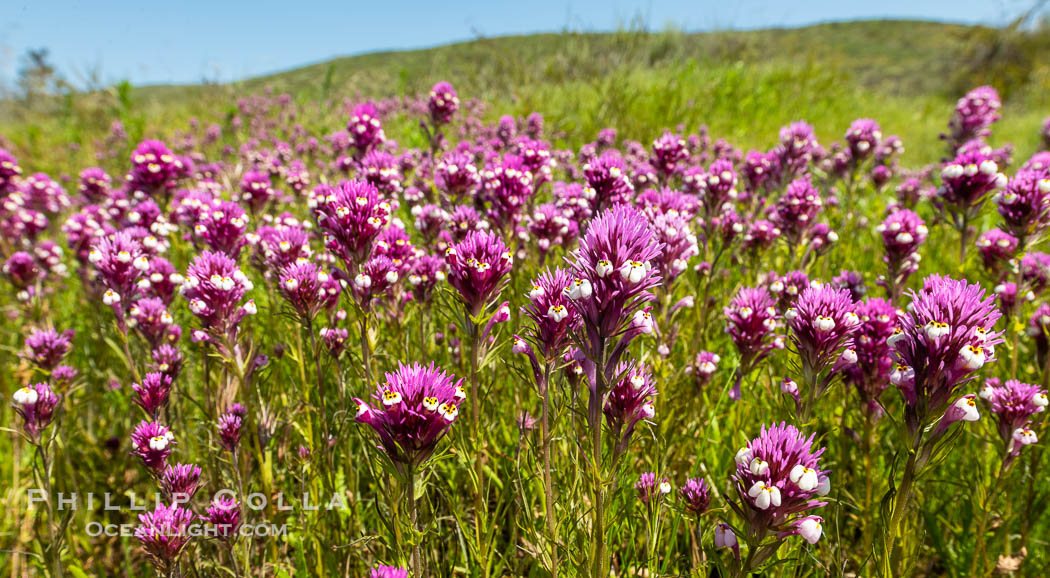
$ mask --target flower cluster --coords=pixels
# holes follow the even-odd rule
[[[1030,433],[1030,421],[1034,415],[1045,411],[1048,404],[1047,392],[1041,386],[1024,383],[1017,380],[1009,380],[1004,383],[997,379],[989,379],[978,395],[987,403],[997,420],[997,431],[1002,441],[1014,451],[1019,451],[1023,445],[1029,445],[1036,441],[1035,433]]]
[[[830,492],[830,482],[826,471],[821,468],[820,457],[825,452],[823,448],[814,450],[812,433],[808,438],[793,426],[782,423],[762,427],[759,435],[738,451],[735,457],[736,469],[733,478],[742,506],[737,511],[741,513],[751,535],[763,536],[770,531],[780,537],[802,534],[807,541],[814,542],[812,528],[803,528],[813,517],[805,514],[826,504],[818,499]],[[820,535],[818,522],[816,536]]]
[[[194,332],[195,341],[205,341],[231,339],[236,337],[238,324],[243,317],[257,312],[254,301],[241,302],[246,293],[253,288],[253,284],[239,268],[234,260],[225,254],[205,251],[196,257],[188,268],[184,283],[181,288],[182,297],[187,301],[190,311],[200,320],[203,331]]]
[[[355,398],[358,408],[356,419],[360,423],[369,425],[378,435],[381,447],[396,466],[417,467],[429,457],[459,415],[459,406],[466,397],[461,380],[457,380],[434,365],[424,366],[417,363],[407,366],[399,363],[397,370],[386,375],[385,383],[379,384],[373,396],[374,406]]]
[[[469,314],[476,318],[501,289],[504,278],[510,270],[513,263],[513,259],[500,237],[485,231],[472,231],[463,240],[446,250],[445,260],[448,267],[448,282],[457,291]]]
[[[57,407],[61,399],[47,383],[37,383],[16,390],[12,397],[14,411],[23,419],[23,430],[31,443],[39,443],[42,431],[53,421]]]
[[[1000,314],[992,296],[985,297],[985,292],[979,285],[936,275],[926,278],[923,290],[911,292],[912,302],[907,312],[900,320],[900,326],[887,341],[895,350],[898,365],[891,375],[891,382],[899,388],[907,405],[906,419],[913,432],[944,413],[949,402],[983,365],[995,361],[995,346],[1002,341],[1001,333],[993,331]]]
[[[740,382],[758,363],[775,350],[784,348],[783,337],[775,336],[780,316],[775,306],[775,302],[769,291],[763,287],[741,289],[724,310],[727,323],[726,330],[740,354],[740,359],[736,382],[729,396],[735,400],[740,399]]]
[[[315,192],[319,200],[314,208],[319,226],[324,234],[326,247],[344,262],[349,269],[353,270],[367,259],[371,253],[374,240],[390,221],[391,207],[387,202],[381,199],[376,188],[367,182],[352,180],[346,181],[337,186],[322,185]]]
[[[616,375],[621,376],[613,385],[607,396],[603,410],[606,421],[613,434],[613,439],[617,441],[616,454],[621,453],[625,450],[636,427],[640,421],[652,419],[655,415],[654,398],[657,394],[655,382],[650,368],[645,363],[630,364],[623,362],[616,369]]]
[[[639,479],[634,486],[640,501],[645,504],[660,500],[671,492],[671,484],[667,478],[657,478],[655,472],[648,472],[640,475]]]

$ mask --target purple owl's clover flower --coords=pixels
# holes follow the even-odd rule
[[[150,418],[155,420],[160,409],[168,405],[173,382],[172,376],[161,373],[147,373],[143,378],[141,384],[136,383],[132,384],[132,388],[136,395],[133,401],[143,409]]]
[[[188,269],[181,291],[188,304],[190,311],[200,320],[202,329],[193,332],[194,341],[206,341],[229,345],[236,340],[239,324],[244,316],[254,314],[258,311],[253,300],[241,303],[242,297],[253,288],[253,284],[238,267],[235,261],[225,254],[206,251],[195,257]]]
[[[820,517],[809,515],[811,511],[827,504],[819,499],[830,491],[829,473],[821,467],[820,459],[825,449],[813,449],[814,435],[807,437],[793,426],[782,423],[762,427],[759,436],[746,444],[735,456],[735,473],[732,477],[739,497],[732,508],[743,520],[743,539],[750,549],[748,560],[740,575],[746,575],[776,552],[785,537],[799,535],[808,542],[814,543],[820,538]]]
[[[176,565],[184,549],[190,541],[192,535],[190,526],[196,519],[196,515],[191,511],[176,504],[169,506],[159,502],[154,511],[145,513],[139,515],[140,524],[135,530],[135,537],[139,540],[151,561],[161,575],[168,576]]]
[[[1023,447],[1037,442],[1038,438],[1031,426],[1031,419],[1037,414],[1044,412],[1049,402],[1046,391],[1041,386],[1024,383],[1017,380],[1009,380],[1004,383],[997,379],[989,379],[978,395],[987,403],[996,418],[997,432],[1004,445],[1004,468],[1008,467],[1020,452]]]
[[[890,382],[890,375],[894,367],[893,350],[887,341],[894,333],[898,325],[898,312],[891,302],[878,298],[871,298],[857,305],[857,314],[860,319],[860,324],[853,339],[858,362],[846,368],[845,377],[847,382],[853,385],[859,394],[865,413],[876,418],[884,412],[878,399]]]
[[[853,343],[853,337],[860,325],[860,319],[855,311],[856,307],[848,290],[824,285],[805,289],[793,306],[785,312],[784,317],[790,329],[791,341],[801,360],[801,369],[805,391],[800,393],[801,402],[800,415],[804,420],[808,419],[814,403],[831,385],[833,378],[857,362],[858,357]]]
[[[951,224],[960,234],[960,256],[963,260],[971,238],[971,224],[978,215],[990,193],[1007,185],[1007,177],[999,171],[999,165],[992,156],[978,150],[961,153],[942,167],[940,175],[942,183],[937,192],[937,197],[947,213]]]
[[[446,434],[459,415],[459,406],[466,396],[462,383],[433,364],[425,366],[416,363],[409,366],[399,363],[397,371],[386,374],[385,382],[380,384],[372,397],[374,406],[355,398],[358,408],[356,420],[371,427],[379,438],[380,446],[398,470],[403,473],[405,468],[412,469],[420,466],[432,455],[438,443]]]
[[[380,198],[379,193],[375,187],[365,182],[353,180],[344,182],[337,186],[321,185],[315,192],[319,200],[313,209],[319,226],[324,235],[326,247],[343,262],[349,275],[355,275],[358,269],[371,255],[374,241],[390,221],[392,208],[388,202]]]
[[[460,102],[456,91],[451,83],[442,81],[435,84],[430,91],[427,105],[433,122],[438,126],[449,123],[459,108]]]
[[[655,502],[658,503],[662,498],[670,493],[672,489],[670,482],[667,478],[657,478],[655,472],[648,472],[640,475],[639,479],[634,486],[640,501],[644,504],[649,505]]]
[[[100,239],[89,253],[88,260],[95,266],[106,289],[103,295],[103,303],[113,309],[117,316],[118,323],[122,331],[126,331],[126,316],[138,291],[138,281],[144,271],[149,270],[149,260],[143,251],[141,244],[128,232],[122,231]]]
[[[611,388],[607,396],[603,411],[608,426],[615,442],[613,454],[613,464],[617,463],[618,459],[627,448],[631,437],[638,423],[655,417],[654,398],[657,394],[655,380],[649,367],[642,363],[622,362],[617,369],[617,375],[622,376]]]
[[[509,273],[513,263],[512,256],[498,235],[484,231],[472,231],[463,240],[446,250],[445,260],[448,267],[447,281],[459,293],[460,299],[471,317],[478,318],[495,298],[502,288],[504,278]]]
[[[167,459],[170,455],[176,442],[174,435],[167,427],[155,422],[142,421],[131,434],[133,449],[132,454],[140,458],[143,465],[154,474],[160,474],[165,468]]]
[[[617,205],[629,202],[634,192],[634,187],[629,177],[627,167],[619,153],[614,150],[610,150],[583,165],[583,173],[587,183],[583,191],[584,197],[589,200],[591,211],[596,214],[601,211]]]
[[[886,288],[890,301],[897,302],[910,275],[917,271],[921,257],[917,250],[926,240],[929,232],[923,220],[913,210],[901,209],[891,213],[875,230],[882,236],[885,252],[883,260],[887,265],[887,272],[880,281]]]
[[[25,357],[45,371],[52,371],[72,349],[73,330],[67,330],[60,332],[51,329],[33,331],[25,340]]]
[[[952,117],[949,123],[949,134],[944,134],[940,137],[947,142],[954,155],[963,144],[971,141],[989,136],[991,132],[990,127],[1001,118],[1002,101],[996,90],[990,86],[981,86],[972,90],[958,100]]]
[[[903,465],[897,466],[903,474],[898,485],[891,480],[892,489],[885,499],[891,506],[886,529],[890,538],[882,555],[888,559],[897,541],[897,531],[907,509],[917,476],[930,464],[935,449],[953,423],[977,420],[979,415],[974,394],[960,396],[960,390],[969,384],[984,365],[995,361],[995,346],[1002,342],[1001,333],[993,330],[1000,315],[993,296],[987,296],[979,285],[934,275],[926,279],[922,290],[910,293],[912,300],[908,310],[899,320],[900,325],[887,342],[894,348],[897,362],[890,379],[901,392],[905,404],[904,417],[906,443],[909,448]]]
[[[741,383],[756,368],[759,363],[776,350],[785,348],[784,338],[775,334],[779,324],[780,316],[775,306],[775,300],[765,287],[741,289],[724,310],[726,321],[726,330],[735,345],[740,356],[734,376],[733,386],[729,393],[729,398],[737,402],[741,397]]]
[[[1019,171],[1013,178],[1008,181],[1005,189],[996,194],[994,198],[998,211],[1004,222],[1006,230],[1018,239],[1018,245],[1022,251],[1038,241],[1050,222],[1050,169],[1044,168],[1040,170],[1031,169]]]
[[[973,379],[975,372],[986,364],[995,361],[995,346],[1002,342],[1001,332],[994,332],[994,326],[1000,315],[993,296],[985,296],[985,291],[978,285],[934,275],[926,279],[922,291],[911,292],[912,302],[908,312],[900,320],[900,326],[887,341],[895,350],[898,365],[891,375],[891,381],[900,389],[906,404],[905,418],[910,432],[914,436],[933,421],[943,416],[960,388]]]
[[[231,496],[215,496],[208,507],[203,518],[209,522],[215,529],[215,535],[221,539],[227,541],[234,539],[241,524],[241,504]]]
[[[16,390],[12,397],[14,411],[23,419],[23,430],[30,442],[37,445],[40,441],[42,431],[53,421],[57,407],[61,400],[60,396],[56,394],[47,383],[38,383]]]

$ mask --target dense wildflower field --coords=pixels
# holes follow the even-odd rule
[[[995,89],[983,85],[923,117],[942,128],[924,138],[923,165],[903,162],[906,143],[872,119],[848,117],[834,134],[819,134],[803,119],[785,119],[781,130],[748,137],[765,145],[743,149],[696,123],[651,127],[643,143],[607,127],[571,146],[553,114],[495,115],[487,104],[441,81],[425,94],[378,100],[349,99],[324,111],[273,91],[241,97],[227,109],[132,140],[119,121],[92,148],[96,166],[70,166],[0,144],[0,208],[3,324],[0,375],[5,434],[0,440],[5,512],[0,558],[13,575],[317,576],[750,576],[1043,575],[1048,563],[1046,392],[1050,378],[1050,255],[1041,251],[1050,216],[1050,121],[1034,123],[1020,148],[995,139],[1004,108]]]

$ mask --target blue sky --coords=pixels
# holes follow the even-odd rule
[[[474,0],[387,1],[329,0],[319,2],[258,0],[243,3],[221,0],[128,1],[124,0],[4,0],[0,13],[0,81],[11,82],[18,67],[19,56],[29,48],[49,47],[54,63],[66,77],[79,84],[93,70],[106,81],[129,79],[135,83],[198,83],[204,78],[225,82],[341,56],[383,50],[425,47],[478,37],[562,30],[612,31],[640,15],[651,29],[661,29],[670,24],[689,31],[797,26],[821,21],[893,17],[944,20],[970,23],[1003,24],[1031,4],[1018,0],[882,0],[878,1],[828,0],[784,2],[769,0],[688,1],[684,0],[519,0],[514,2]]]

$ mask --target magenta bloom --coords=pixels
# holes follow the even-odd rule
[[[547,253],[551,248],[559,246],[570,246],[578,234],[578,224],[570,219],[563,210],[553,203],[543,203],[537,207],[531,216],[526,216],[525,225],[528,229],[529,234],[535,239],[540,250],[541,262],[545,261]]]
[[[417,467],[427,460],[459,415],[459,407],[466,395],[461,386],[463,380],[457,380],[433,364],[426,366],[415,363],[410,366],[399,363],[396,372],[387,373],[385,383],[379,385],[373,396],[375,407],[359,399],[354,399],[358,406],[357,421],[371,426],[378,436],[382,448],[397,467]]]
[[[268,173],[256,171],[246,171],[242,176],[238,192],[234,195],[233,200],[247,205],[253,214],[257,214],[270,202],[277,197],[277,193],[273,187]]]
[[[135,531],[135,536],[139,540],[150,559],[161,575],[169,575],[172,569],[177,563],[183,550],[191,538],[190,526],[196,518],[193,512],[178,505],[167,506],[159,503],[154,511],[145,513],[139,515],[140,524]]]
[[[621,336],[619,345],[610,351],[609,364],[604,370],[612,370],[626,346],[634,336],[653,331],[651,316],[641,308],[654,297],[649,290],[661,284],[662,278],[652,264],[659,258],[662,247],[644,216],[630,206],[617,206],[602,213],[592,221],[573,256],[572,268],[577,276],[567,294],[580,314],[585,332],[585,352],[588,358],[596,362],[601,360],[600,348],[617,335]]]
[[[375,255],[362,266],[360,273],[355,276],[351,283],[352,293],[360,306],[366,311],[370,311],[375,300],[386,296],[398,281],[400,277],[394,261],[384,255]]]
[[[716,372],[721,359],[720,355],[707,351],[702,351],[696,355],[694,362],[685,369],[686,374],[692,375],[693,379],[698,391],[709,383],[714,373]]]
[[[166,344],[162,344],[156,349],[152,351],[153,367],[156,371],[169,375],[174,381],[181,371],[182,361],[182,355],[178,348],[174,346]]]
[[[158,411],[163,407],[167,406],[172,388],[173,380],[171,376],[161,373],[147,373],[142,380],[142,384],[135,383],[131,386],[137,396],[133,401],[143,409],[152,419],[156,419]]]
[[[451,198],[454,203],[459,203],[465,198],[470,198],[481,185],[481,177],[471,155],[457,152],[451,152],[444,155],[434,168],[435,186]]]
[[[1008,231],[1027,245],[1029,241],[1044,231],[1050,222],[1050,170],[1022,170],[1009,180],[1004,190],[995,195],[995,203]]]
[[[579,313],[572,304],[568,295],[575,283],[571,273],[563,269],[547,270],[542,271],[534,281],[528,294],[529,302],[522,308],[522,312],[531,322],[526,334],[530,341],[538,347],[541,358],[546,361],[552,360],[561,355],[571,342],[571,331],[579,324]]]
[[[959,389],[971,380],[975,372],[987,363],[995,361],[995,345],[1002,342],[1001,333],[993,330],[1000,313],[992,296],[985,297],[985,291],[978,285],[934,275],[927,278],[921,291],[911,292],[912,302],[908,312],[900,320],[900,327],[887,342],[895,348],[898,364],[891,376],[891,382],[900,389],[907,404],[906,420],[913,433],[931,419],[943,415],[951,399],[955,398]]]
[[[1003,384],[997,379],[989,379],[979,395],[990,407],[997,420],[997,429],[1000,437],[1004,443],[1009,445],[1014,438],[1016,431],[1025,429],[1033,416],[1044,411],[1048,403],[1047,393],[1038,385],[1023,383],[1017,380],[1008,380]]]
[[[390,221],[391,209],[390,204],[381,199],[377,190],[373,185],[360,181],[345,181],[336,187],[321,185],[315,192],[320,199],[314,210],[318,224],[325,236],[326,247],[343,261],[351,274],[368,258],[372,250],[374,240]]]
[[[802,173],[819,148],[813,127],[804,121],[791,122],[788,126],[779,129],[780,144],[774,150],[778,158],[778,164],[785,175],[784,182]]]
[[[107,197],[112,184],[111,177],[101,168],[94,167],[85,169],[79,174],[78,185],[78,189],[87,201],[91,203],[100,203]]]
[[[430,303],[433,291],[437,284],[447,278],[445,270],[445,261],[440,257],[432,255],[423,255],[413,261],[407,279],[409,287],[416,302],[424,304]]]
[[[167,427],[155,422],[142,421],[135,429],[131,435],[131,439],[133,446],[132,454],[138,456],[146,468],[157,474],[164,470],[167,459],[176,443],[174,435]]]
[[[760,151],[751,150],[745,157],[741,172],[747,183],[748,189],[754,193],[759,193],[770,188],[778,182],[780,170],[779,158],[775,152],[764,153]]]
[[[851,158],[858,160],[864,159],[874,154],[882,139],[881,127],[875,120],[863,118],[853,121],[845,135],[845,140],[849,148]]]
[[[897,311],[891,302],[878,298],[872,298],[857,305],[856,311],[861,323],[853,339],[857,362],[847,367],[845,374],[846,380],[855,386],[865,406],[865,410],[874,415],[879,415],[882,411],[877,399],[888,385],[894,363],[893,350],[888,341],[897,328]]]
[[[369,578],[408,578],[408,570],[399,567],[380,565],[370,571]]]
[[[147,341],[151,348],[157,348],[161,343],[170,342],[176,342],[182,335],[181,328],[174,323],[174,319],[165,306],[163,300],[153,297],[148,297],[136,301],[129,311],[128,325],[138,330]]]
[[[708,485],[704,478],[688,478],[682,486],[679,491],[680,496],[686,508],[696,516],[700,516],[706,512],[710,505],[710,497]]]
[[[33,331],[25,340],[26,351],[25,356],[42,369],[49,371],[53,370],[72,349],[73,330],[66,330],[60,333],[52,329]]]
[[[16,178],[22,174],[22,170],[16,158],[7,150],[0,148],[0,197],[3,197],[17,188]]]
[[[975,139],[985,137],[991,134],[990,126],[1000,119],[1002,102],[996,90],[989,86],[982,86],[972,90],[957,101],[954,113],[949,123],[950,134],[941,136],[950,142],[954,150],[962,144]]]
[[[654,261],[653,265],[665,285],[670,285],[684,272],[688,269],[690,259],[700,254],[698,239],[694,233],[687,217],[674,210],[666,212],[647,212],[651,228],[661,246],[661,255]]]
[[[999,165],[991,156],[978,150],[960,153],[955,159],[944,165],[941,171],[942,184],[937,193],[955,220],[955,228],[961,231],[963,219],[971,220],[977,213],[989,194],[1007,184],[1007,177],[999,171]]]
[[[437,83],[431,88],[427,105],[431,118],[436,125],[446,124],[450,121],[459,107],[460,102],[457,94],[451,83],[442,81]]]
[[[1014,257],[1018,246],[1018,239],[997,228],[983,233],[977,240],[975,245],[982,257],[984,266],[991,271],[998,272]]]
[[[28,210],[53,215],[70,206],[71,202],[63,187],[45,173],[35,173],[25,178],[20,188],[21,202],[22,206]]]
[[[493,300],[502,288],[503,279],[511,270],[513,259],[500,237],[494,234],[483,231],[472,231],[463,240],[446,250],[445,260],[448,267],[448,283],[459,292],[460,298],[471,316],[478,317],[489,302]]]
[[[640,501],[644,504],[659,500],[665,495],[670,493],[671,489],[671,484],[667,478],[656,478],[655,472],[648,472],[640,475],[639,479],[634,486]]]
[[[373,105],[365,103],[359,105],[354,108],[347,123],[347,128],[350,143],[357,152],[358,158],[362,157],[368,151],[383,143],[386,139],[378,113]]]
[[[616,375],[621,376],[612,386],[606,398],[603,410],[607,424],[612,431],[613,439],[617,441],[616,454],[622,453],[626,448],[638,422],[652,419],[655,415],[654,398],[657,394],[655,380],[649,367],[644,363],[629,364],[626,360],[616,367]]]
[[[17,251],[12,254],[4,263],[2,270],[4,274],[10,281],[15,289],[22,291],[30,291],[35,292],[34,284],[41,278],[43,273],[36,260],[28,253],[24,251]],[[25,295],[28,296],[32,293],[26,292]]]
[[[361,161],[359,174],[368,182],[374,186],[382,193],[389,196],[393,196],[402,191],[403,177],[399,168],[397,159],[390,153],[380,150],[370,150]]]
[[[285,266],[278,272],[277,279],[278,287],[281,293],[302,320],[311,320],[323,309],[333,307],[337,304],[341,288],[339,283],[315,264],[309,261],[301,260],[296,263]]]
[[[792,246],[799,244],[805,237],[810,228],[814,225],[816,217],[819,213],[823,204],[820,194],[808,175],[796,179],[789,184],[786,190],[773,207],[771,218],[772,222],[778,227]]]
[[[505,155],[499,164],[488,167],[482,173],[482,187],[479,193],[479,199],[488,205],[487,214],[495,226],[504,231],[520,222],[522,215],[522,211],[533,193],[533,176],[523,165],[520,158],[515,155]]]
[[[787,310],[784,315],[791,332],[791,340],[801,358],[802,372],[808,387],[818,387],[818,396],[828,385],[827,378],[818,386],[817,379],[824,370],[830,368],[834,374],[858,361],[856,352],[853,348],[853,337],[860,325],[860,319],[855,311],[856,307],[848,290],[823,285],[805,289],[792,308]]]
[[[47,383],[37,383],[16,390],[12,397],[14,411],[22,418],[24,431],[31,443],[39,443],[41,432],[52,422],[57,407],[61,400],[60,396],[56,394]]]
[[[297,226],[277,225],[279,226],[265,226],[259,227],[254,235],[248,235],[249,242],[255,245],[265,265],[270,269],[277,270],[295,263],[301,259],[309,259],[313,254],[309,244],[309,236],[305,230]]]
[[[890,214],[882,223],[877,226],[876,231],[881,234],[886,254],[882,260],[888,265],[885,283],[890,292],[892,299],[896,297],[900,288],[905,284],[909,276],[917,270],[921,258],[917,250],[927,239],[928,229],[922,219],[913,210],[901,209]]]
[[[214,526],[216,535],[224,540],[230,540],[236,537],[241,524],[240,503],[232,497],[222,496],[214,498],[208,507],[203,518]]]
[[[225,254],[206,251],[194,258],[187,272],[185,281],[182,287],[182,294],[188,303],[190,311],[200,320],[204,332],[213,339],[235,338],[238,324],[245,315],[254,314],[256,310],[254,301],[250,300],[242,305],[241,300],[247,291],[253,289],[253,284],[238,268],[235,261]]]
[[[201,209],[199,217],[194,228],[194,233],[197,238],[213,251],[226,253],[236,258],[242,248],[247,242],[246,234],[249,216],[239,204],[231,201],[224,201],[214,205],[210,205]]]
[[[734,509],[743,516],[750,533],[757,536],[770,532],[795,534],[795,523],[811,510],[826,505],[817,498],[826,494],[829,489],[826,472],[820,467],[820,456],[825,452],[823,448],[814,450],[812,433],[808,438],[795,427],[783,423],[762,427],[760,435],[735,454],[736,472],[733,477],[742,507]]]
[[[634,192],[634,187],[629,177],[626,165],[619,153],[613,150],[608,150],[599,157],[584,164],[583,171],[587,184],[583,191],[585,197],[589,200],[591,208],[594,213],[613,206],[629,202],[631,196]]]
[[[734,343],[741,357],[734,387],[730,394],[731,399],[738,400],[740,396],[740,386],[742,379],[752,371],[756,365],[775,350],[784,348],[783,338],[773,336],[778,326],[779,316],[774,299],[766,288],[742,288],[723,311],[727,321],[726,331]]]
[[[228,411],[220,416],[218,422],[218,431],[221,445],[226,450],[231,452],[235,451],[240,440],[243,416],[232,411]]]
[[[166,466],[160,476],[159,483],[166,497],[170,500],[178,500],[184,502],[192,498],[200,487],[201,468],[194,464],[179,464]]]
[[[688,160],[689,154],[686,141],[678,135],[666,130],[663,135],[653,141],[650,159],[650,164],[655,167],[665,181],[677,172],[682,162]]]
[[[137,291],[137,282],[143,272],[149,268],[149,258],[143,253],[141,244],[133,238],[130,233],[122,231],[100,239],[89,254],[89,261],[94,264],[106,289],[103,299],[104,304],[112,307],[118,316],[118,320],[122,321],[124,312],[128,310]]]
[[[178,179],[183,173],[183,163],[163,142],[154,140],[147,140],[140,143],[131,155],[132,168],[127,177],[129,190],[135,198],[141,198],[152,197],[157,195],[166,196],[175,188]]]

